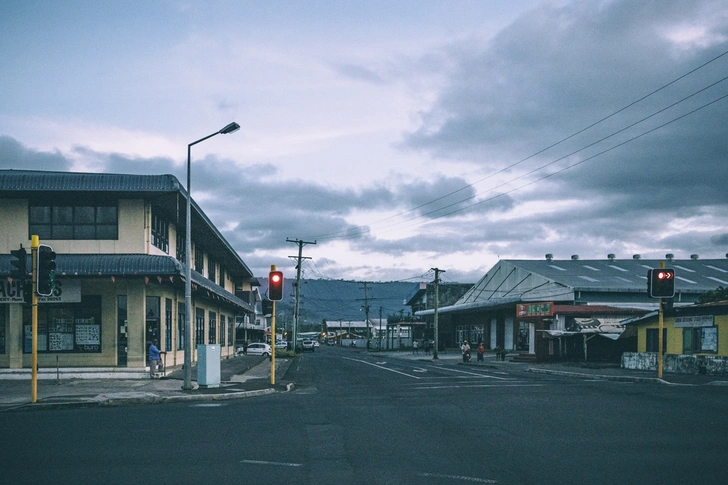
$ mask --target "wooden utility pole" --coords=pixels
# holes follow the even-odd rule
[[[439,345],[439,333],[438,318],[439,296],[439,274],[446,271],[436,268],[432,268],[435,272],[434,287],[435,291],[434,302],[434,343],[433,360],[439,359],[438,355]]]
[[[302,263],[302,259],[312,259],[302,257],[302,249],[305,244],[316,244],[316,241],[312,242],[309,242],[297,239],[296,240],[286,239],[287,242],[292,242],[298,244],[298,256],[288,256],[292,258],[296,258],[297,263],[296,266],[297,273],[296,280],[295,294],[294,313],[294,319],[292,333],[294,352],[297,347],[297,338],[299,319],[300,288],[300,284]]]

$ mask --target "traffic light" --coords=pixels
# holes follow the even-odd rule
[[[56,261],[55,263],[56,254],[50,246],[44,245],[39,245],[38,249],[37,264],[37,294],[43,296],[51,296],[55,287],[55,280]]]
[[[14,279],[23,279],[27,278],[27,252],[21,244],[20,248],[15,250],[11,250],[11,255],[16,259],[11,259],[11,264],[13,267],[11,271],[11,277]]]
[[[272,301],[268,299],[264,299],[262,302],[262,307],[263,315],[266,316],[270,316],[272,313]]]
[[[268,298],[273,301],[279,301],[283,299],[283,289],[284,279],[282,271],[271,271],[269,275]]]
[[[675,291],[675,274],[673,269],[650,269],[647,276],[648,282],[648,295],[653,298],[673,298]]]

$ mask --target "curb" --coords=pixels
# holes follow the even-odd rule
[[[271,388],[257,390],[236,392],[221,394],[177,395],[169,396],[161,396],[151,393],[133,393],[138,395],[129,397],[116,395],[101,394],[93,398],[76,401],[45,403],[27,403],[12,407],[0,409],[0,412],[15,412],[78,408],[103,407],[114,407],[129,406],[141,404],[158,404],[191,401],[216,401],[249,398],[274,394],[279,391]]]

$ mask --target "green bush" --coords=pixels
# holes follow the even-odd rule
[[[275,353],[276,358],[292,358],[296,357],[296,354],[292,351],[281,349],[277,349],[276,348]]]

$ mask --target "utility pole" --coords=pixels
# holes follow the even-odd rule
[[[297,271],[295,293],[294,316],[293,328],[292,331],[293,345],[294,353],[297,347],[297,338],[299,318],[300,285],[302,263],[302,259],[312,259],[302,257],[302,249],[305,244],[316,244],[316,241],[312,242],[309,242],[297,239],[294,240],[286,239],[287,242],[297,243],[298,247],[298,256],[288,256],[292,258],[296,258],[297,262],[296,267]]]
[[[435,290],[434,303],[434,343],[433,360],[439,359],[438,355],[439,343],[439,334],[438,317],[439,295],[439,274],[446,271],[437,268],[430,268],[435,271],[435,275],[434,286]]]
[[[369,352],[370,343],[369,345],[370,339],[369,311],[370,308],[368,294],[368,282],[363,282],[364,295],[364,299],[365,304],[364,305],[366,324],[366,348]]]

